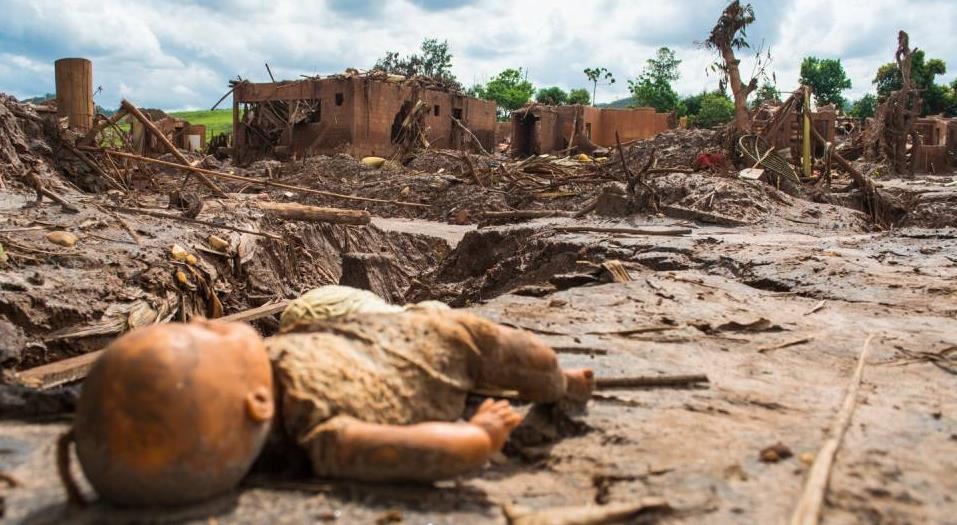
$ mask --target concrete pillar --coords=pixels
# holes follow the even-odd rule
[[[89,60],[81,58],[65,58],[55,61],[55,76],[58,117],[67,117],[69,127],[83,132],[87,131],[92,127],[94,113],[92,64]]]

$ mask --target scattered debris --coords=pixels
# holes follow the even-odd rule
[[[777,463],[782,460],[787,459],[793,456],[791,449],[787,446],[780,442],[760,450],[759,461],[766,463]]]

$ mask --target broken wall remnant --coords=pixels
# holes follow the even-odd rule
[[[950,156],[957,148],[957,119],[940,116],[917,118],[912,127],[911,145],[914,171],[918,173],[938,173],[948,170],[953,165]]]
[[[238,82],[233,87],[234,159],[241,164],[269,156],[294,157],[345,152],[357,157],[370,156],[391,157],[399,153],[403,124],[413,109],[424,104],[428,111],[421,112],[423,139],[432,147],[470,150],[474,139],[454,123],[456,119],[469,130],[487,151],[494,147],[496,128],[495,103],[420,84],[417,80],[393,75],[371,74],[367,75],[350,74],[317,79],[264,83]]]
[[[643,107],[626,109],[610,108],[600,108],[579,105],[553,106],[533,104],[512,113],[511,121],[512,131],[512,153],[518,155],[544,154],[567,149],[569,145],[578,146],[582,142],[592,146],[611,147],[616,144],[616,135],[623,142],[645,139],[667,130],[675,128],[676,124],[670,113],[659,113],[653,108]]]
[[[62,58],[54,62],[57,108],[59,118],[67,118],[68,127],[84,132],[92,128],[94,112],[92,62],[83,58]]]
[[[178,148],[192,152],[200,152],[205,150],[205,125],[191,125],[188,121],[170,116],[158,109],[145,109],[143,112],[168,141]],[[168,152],[161,140],[146,129],[142,122],[131,118],[130,137],[134,150],[141,155],[148,156],[158,156]]]
[[[796,161],[800,159],[803,140],[802,127],[802,114],[796,111],[792,111],[783,104],[766,104],[757,110],[753,124],[753,131],[759,135],[775,150],[790,149],[792,159]],[[827,141],[834,144],[838,119],[836,111],[833,106],[825,106],[810,114],[812,127]],[[820,157],[824,155],[823,146],[814,144],[814,155]],[[782,116],[783,120],[778,123],[778,112],[783,110],[791,112]]]

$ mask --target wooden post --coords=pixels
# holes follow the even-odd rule
[[[802,160],[803,174],[806,179],[812,177],[811,140],[811,121],[809,108],[810,100],[810,88],[807,86],[803,86],[804,96],[803,104],[806,109],[803,113],[803,131],[802,154]]]
[[[232,137],[231,152],[233,160],[237,164],[242,161],[240,152],[245,145],[245,140],[240,135],[241,132],[239,102],[242,91],[243,84],[236,84],[232,89]]]
[[[93,79],[92,64],[89,60],[82,58],[64,58],[55,61],[55,79],[58,116],[68,118],[68,127],[84,132],[90,129],[93,124],[94,109],[93,98]]]

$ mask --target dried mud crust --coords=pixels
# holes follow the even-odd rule
[[[478,475],[434,486],[386,485],[252,478],[227,506],[194,508],[189,522],[254,523],[284,519],[300,523],[337,515],[339,522],[372,523],[401,518],[410,523],[505,523],[500,506],[515,503],[534,508],[630,501],[639,496],[663,496],[680,514],[662,517],[664,523],[773,523],[786,520],[796,501],[809,466],[838,407],[865,336],[876,333],[852,425],[837,456],[823,515],[827,522],[947,523],[956,490],[952,452],[957,428],[957,400],[950,375],[928,362],[908,360],[904,350],[936,351],[953,344],[954,316],[915,311],[910,305],[829,299],[821,309],[819,299],[758,289],[727,277],[689,270],[638,273],[634,282],[572,288],[544,298],[503,295],[473,310],[480,315],[534,332],[558,350],[563,367],[590,366],[601,376],[707,373],[711,387],[691,390],[601,391],[581,421],[590,431],[564,433],[565,439],[521,446],[516,454],[498,458]],[[2,445],[13,452],[0,457],[0,466],[13,475],[30,480],[30,488],[6,492],[9,519],[100,521],[129,514],[102,507],[71,513],[66,508],[46,451],[36,443],[50,443],[62,426],[1,424]],[[761,462],[760,451],[780,442],[795,454],[776,463]],[[955,300],[947,295],[941,310],[954,307]],[[938,278],[926,275],[917,278],[928,284]]]
[[[80,213],[67,214],[50,202],[24,209],[30,195],[8,191],[0,207],[0,229],[20,231],[0,234],[10,260],[0,271],[0,328],[11,335],[1,346],[5,367],[27,368],[70,355],[99,349],[129,327],[159,319],[182,320],[197,315],[216,316],[254,307],[271,300],[294,297],[315,286],[339,282],[343,253],[372,253],[390,257],[391,264],[383,269],[389,279],[406,280],[436,265],[449,249],[444,240],[415,234],[386,232],[372,226],[348,226],[295,223],[278,224],[247,212],[218,213],[212,204],[197,218],[277,234],[281,241],[213,227],[142,216],[122,215],[141,242],[139,246],[113,216],[92,205],[79,204]],[[75,247],[66,248],[48,242],[45,235],[54,230],[67,230],[78,237]],[[174,260],[170,252],[176,244],[198,259],[193,265]],[[215,234],[229,243],[226,253],[213,249],[207,239]],[[68,192],[67,197],[79,203],[81,195]],[[275,328],[267,324],[260,327],[267,330]]]

